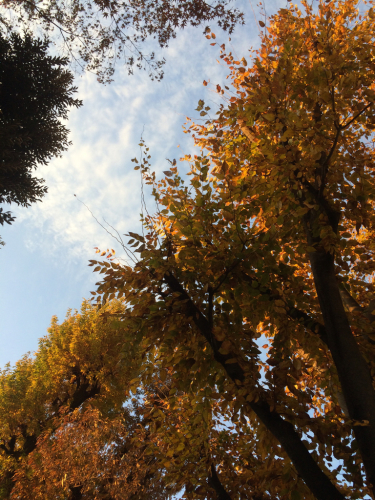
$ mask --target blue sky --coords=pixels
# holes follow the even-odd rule
[[[121,233],[140,230],[139,216],[141,209],[139,172],[134,171],[131,159],[139,155],[139,140],[142,134],[151,151],[153,168],[160,174],[169,167],[166,158],[176,159],[193,150],[192,142],[182,129],[186,116],[197,118],[196,106],[199,99],[204,99],[214,112],[222,98],[213,91],[216,84],[224,85],[228,69],[224,63],[218,64],[220,52],[219,45],[223,43],[239,58],[248,57],[248,49],[258,44],[259,25],[255,21],[250,2],[233,3],[245,11],[247,25],[238,27],[230,43],[227,35],[212,25],[218,44],[214,48],[202,34],[203,28],[189,29],[179,32],[168,48],[161,53],[167,60],[164,79],[160,83],[151,81],[145,71],[135,71],[134,76],[128,76],[126,69],[118,67],[113,84],[105,86],[99,84],[92,74],[77,75],[78,97],[83,100],[83,107],[70,112],[67,124],[73,144],[63,156],[38,169],[37,174],[45,179],[49,191],[43,202],[26,209],[12,206],[11,210],[17,218],[13,225],[0,228],[0,234],[7,245],[0,250],[1,279],[0,298],[0,368],[8,362],[13,364],[27,352],[36,350],[39,338],[45,335],[53,314],[63,321],[68,309],[79,308],[83,298],[89,298],[98,278],[87,265],[89,259],[96,258],[94,247],[115,249],[121,257],[121,248],[95,221],[87,210],[74,195],[84,202],[100,220],[104,218]],[[275,12],[276,6],[285,7],[287,2],[266,2],[267,14]],[[253,3],[255,15],[260,19],[259,8]],[[209,81],[214,85],[202,86],[203,80]]]

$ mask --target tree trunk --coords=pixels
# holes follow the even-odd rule
[[[335,274],[334,256],[322,250],[310,253],[309,256],[318,297],[327,335],[327,343],[332,355],[338,374],[350,418],[355,421],[362,422],[368,421],[368,425],[354,425],[353,429],[363,461],[368,481],[375,494],[375,393],[372,383],[371,374],[352,333],[348,319],[341,299],[339,287]]]

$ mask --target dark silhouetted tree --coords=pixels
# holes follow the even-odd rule
[[[68,147],[68,130],[61,120],[67,118],[68,107],[78,107],[82,105],[82,101],[72,98],[77,89],[73,85],[73,75],[66,67],[69,61],[65,58],[51,56],[47,53],[49,42],[46,40],[34,39],[28,34],[23,37],[13,34],[8,39],[0,35],[0,203],[14,203],[26,207],[42,198],[47,190],[43,179],[35,178],[34,171],[38,165],[47,163],[52,157],[58,156]],[[7,213],[0,207],[0,224],[11,223],[14,219],[9,211]]]

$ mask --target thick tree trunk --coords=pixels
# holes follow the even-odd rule
[[[361,353],[354,337],[341,299],[339,287],[335,274],[334,256],[324,251],[317,251],[309,254],[314,280],[327,335],[327,344],[331,352],[337,370],[346,404],[350,418],[360,423],[367,421],[369,425],[354,425],[353,429],[363,461],[368,481],[375,494],[375,394],[369,369]]]

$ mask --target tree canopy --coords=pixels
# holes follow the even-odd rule
[[[38,165],[45,164],[53,157],[60,155],[69,145],[68,130],[61,120],[67,118],[68,108],[82,106],[82,101],[72,98],[77,89],[73,86],[73,75],[66,67],[68,59],[47,55],[49,42],[31,38],[27,33],[24,37],[14,34],[7,38],[0,34],[0,203],[15,203],[22,206],[27,206],[41,199],[47,191],[44,180],[36,178],[33,174]],[[0,223],[11,223],[14,219],[10,212],[5,212],[0,207]]]
[[[108,258],[90,263],[102,275],[96,291],[98,310],[87,306],[60,326],[55,323],[34,359],[25,358],[14,369],[5,371],[1,379],[1,469],[12,489],[11,498],[55,498],[152,498],[150,491],[166,496],[184,488],[186,499],[333,500],[375,498],[374,291],[374,125],[375,14],[373,7],[360,15],[355,0],[321,3],[316,10],[304,2],[302,11],[294,4],[272,16],[261,37],[260,49],[252,52],[250,62],[236,58],[221,45],[221,56],[231,70],[231,87],[214,86],[225,102],[214,117],[202,99],[197,108],[202,119],[185,130],[193,136],[199,151],[182,159],[189,164],[189,182],[179,172],[175,161],[160,181],[151,170],[151,154],[142,140],[143,158],[133,160],[145,184],[151,187],[158,209],[154,215],[144,212],[142,234],[130,233],[125,249],[132,266],[115,260],[112,251],[100,253]],[[126,481],[134,487],[126,497]],[[127,397],[136,408],[128,412]]]
[[[69,311],[66,320],[61,324],[54,318],[46,336],[40,340],[39,348],[34,357],[26,356],[18,362],[14,368],[7,367],[0,375],[0,498],[39,499],[83,499],[104,498],[111,499],[166,500],[183,488],[192,486],[176,468],[166,471],[166,457],[172,457],[188,468],[190,476],[203,480],[211,493],[215,491],[217,478],[216,469],[208,475],[205,461],[199,464],[185,462],[184,439],[176,441],[175,428],[201,439],[202,448],[208,437],[207,431],[201,432],[207,423],[207,416],[191,406],[189,395],[171,390],[171,382],[165,371],[160,372],[151,365],[142,361],[144,354],[141,335],[137,335],[120,320],[125,307],[121,301],[113,301],[99,311],[85,300],[79,313]],[[216,447],[222,455],[236,442],[236,436],[224,429],[220,430],[211,428],[211,440],[216,440]],[[137,375],[147,367],[150,376],[147,384],[138,384]],[[237,460],[227,457],[226,462],[230,473]],[[178,403],[178,409],[169,407],[172,393]]]
[[[162,79],[164,60],[157,57],[153,51],[149,52],[146,39],[156,39],[160,47],[166,47],[171,39],[175,38],[178,28],[204,25],[208,29],[208,23],[215,21],[222,29],[231,33],[237,23],[244,23],[242,13],[230,7],[230,0],[216,0],[210,3],[203,0],[166,1],[154,0],[128,2],[99,0],[80,2],[76,0],[68,2],[64,0],[30,1],[7,0],[1,3],[0,25],[9,31],[16,28],[40,30],[53,39],[78,68],[86,68],[98,75],[98,80],[102,82],[111,82],[117,63],[125,63],[130,74],[135,67],[147,69],[151,78]]]
[[[41,339],[38,351],[34,357],[26,356],[18,362],[14,369],[7,367],[0,375],[0,479],[0,498],[67,498],[83,498],[93,498],[106,492],[116,499],[126,491],[127,499],[136,492],[144,494],[144,498],[163,498],[158,481],[151,481],[152,477],[146,466],[139,468],[135,465],[141,460],[143,452],[142,446],[130,446],[142,418],[136,398],[129,399],[127,388],[138,362],[136,343],[131,348],[126,329],[119,328],[117,319],[104,322],[96,310],[85,301],[79,313],[69,311],[66,320],[60,325],[54,317],[48,335]],[[114,302],[105,310],[115,317],[123,310],[122,303]],[[117,347],[128,341],[126,351]],[[89,400],[93,401],[93,405],[86,404]],[[154,457],[147,457],[150,463]]]
[[[333,499],[373,497],[375,485],[374,304],[374,126],[374,9],[359,14],[355,0],[321,3],[316,10],[304,2],[303,12],[293,5],[272,16],[262,36],[260,49],[250,54],[252,63],[237,59],[222,46],[222,59],[228,63],[232,76],[232,87],[216,89],[228,101],[214,118],[209,118],[210,109],[201,101],[198,108],[206,122],[189,126],[201,153],[184,158],[190,163],[190,183],[186,183],[174,165],[160,182],[150,170],[148,149],[139,166],[146,183],[151,185],[160,210],[154,215],[145,214],[143,235],[132,234],[130,251],[138,253],[133,267],[114,262],[91,262],[104,276],[97,290],[99,301],[123,296],[128,306],[123,320],[131,323],[148,344],[148,352],[158,351],[157,364],[169,373],[174,388],[185,391],[201,412],[211,415],[213,400],[224,410],[230,408],[240,432],[254,434],[253,446],[242,453],[235,478],[223,476],[223,485],[231,497],[251,496],[255,487],[280,459],[284,471],[264,483],[264,498],[304,498]],[[202,452],[207,464],[215,463],[215,454],[209,442]],[[255,449],[263,459],[251,466],[251,475],[245,474]],[[194,438],[185,454],[197,452]]]

